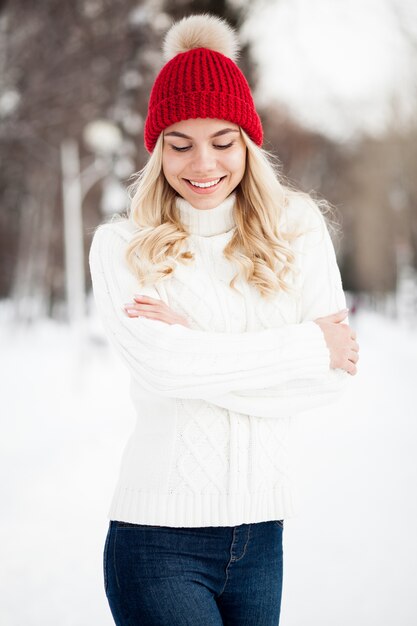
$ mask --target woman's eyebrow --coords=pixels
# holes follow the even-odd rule
[[[230,132],[239,132],[239,129],[226,128],[221,130],[220,130],[209,137],[212,138],[220,136]],[[164,136],[172,136],[181,137],[187,139],[192,139],[192,137],[186,135],[186,134],[176,131],[172,131],[168,133],[164,133]]]

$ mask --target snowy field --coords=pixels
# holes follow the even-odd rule
[[[1,590],[0,623],[5,626],[113,626],[102,583],[102,553],[107,526],[107,510],[116,479],[121,452],[135,420],[129,397],[127,370],[104,342],[99,324],[92,318],[81,342],[63,325],[46,320],[24,330],[2,323],[0,359],[3,403],[1,449],[2,500],[1,529]],[[414,626],[417,622],[416,582],[417,578],[417,437],[417,330],[412,331],[372,313],[362,312],[350,317],[350,324],[357,332],[360,349],[359,374],[352,378],[351,392],[336,405],[317,411],[306,412],[294,418],[294,477],[298,515],[284,523],[284,583],[281,626]]]

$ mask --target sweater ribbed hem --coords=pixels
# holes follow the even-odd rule
[[[282,483],[278,488],[253,493],[231,494],[158,494],[151,492],[139,491],[132,488],[120,486],[116,488],[108,514],[109,519],[138,524],[179,527],[233,526],[242,524],[284,519],[295,515],[290,488],[287,483]]]

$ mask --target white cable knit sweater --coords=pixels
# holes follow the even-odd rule
[[[240,278],[236,283],[239,294],[228,286],[237,269],[221,253],[234,231],[233,209],[235,198],[234,192],[214,209],[199,211],[182,198],[177,198],[181,219],[189,231],[188,248],[195,253],[195,261],[189,267],[179,264],[170,278],[152,287],[141,288],[124,260],[124,250],[134,228],[128,220],[101,225],[95,233],[90,251],[90,266],[96,306],[110,340],[131,371],[131,395],[137,414],[137,422],[124,451],[119,478],[109,512],[109,519],[152,525],[179,526],[226,526],[280,519],[295,515],[287,463],[287,440],[290,417],[299,411],[331,403],[340,396],[350,375],[340,369],[329,369],[330,355],[321,328],[311,320],[344,309],[346,302],[333,245],[322,214],[303,199],[294,200],[283,211],[281,225],[309,227],[309,232],[292,242],[300,272],[291,282],[300,289],[298,298],[281,292],[271,301],[264,300],[256,289]],[[143,318],[129,318],[121,308],[138,293],[161,299],[170,307],[188,318],[191,327]]]

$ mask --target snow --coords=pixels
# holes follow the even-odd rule
[[[2,324],[0,362],[3,390],[3,426],[0,446],[3,483],[3,503],[1,519],[1,589],[0,623],[9,626],[84,626],[88,624],[113,625],[102,582],[102,554],[107,526],[107,510],[116,479],[123,448],[135,421],[129,397],[129,372],[109,348],[98,321],[92,316],[81,332],[71,331],[64,324],[45,319],[24,329],[6,321]],[[352,378],[351,391],[337,405],[301,414],[293,419],[294,477],[298,515],[284,522],[284,586],[280,626],[411,626],[417,622],[417,609],[414,591],[417,569],[415,530],[417,523],[417,487],[415,401],[417,332],[367,310],[349,314],[350,325],[356,330],[360,348],[359,373]]]

